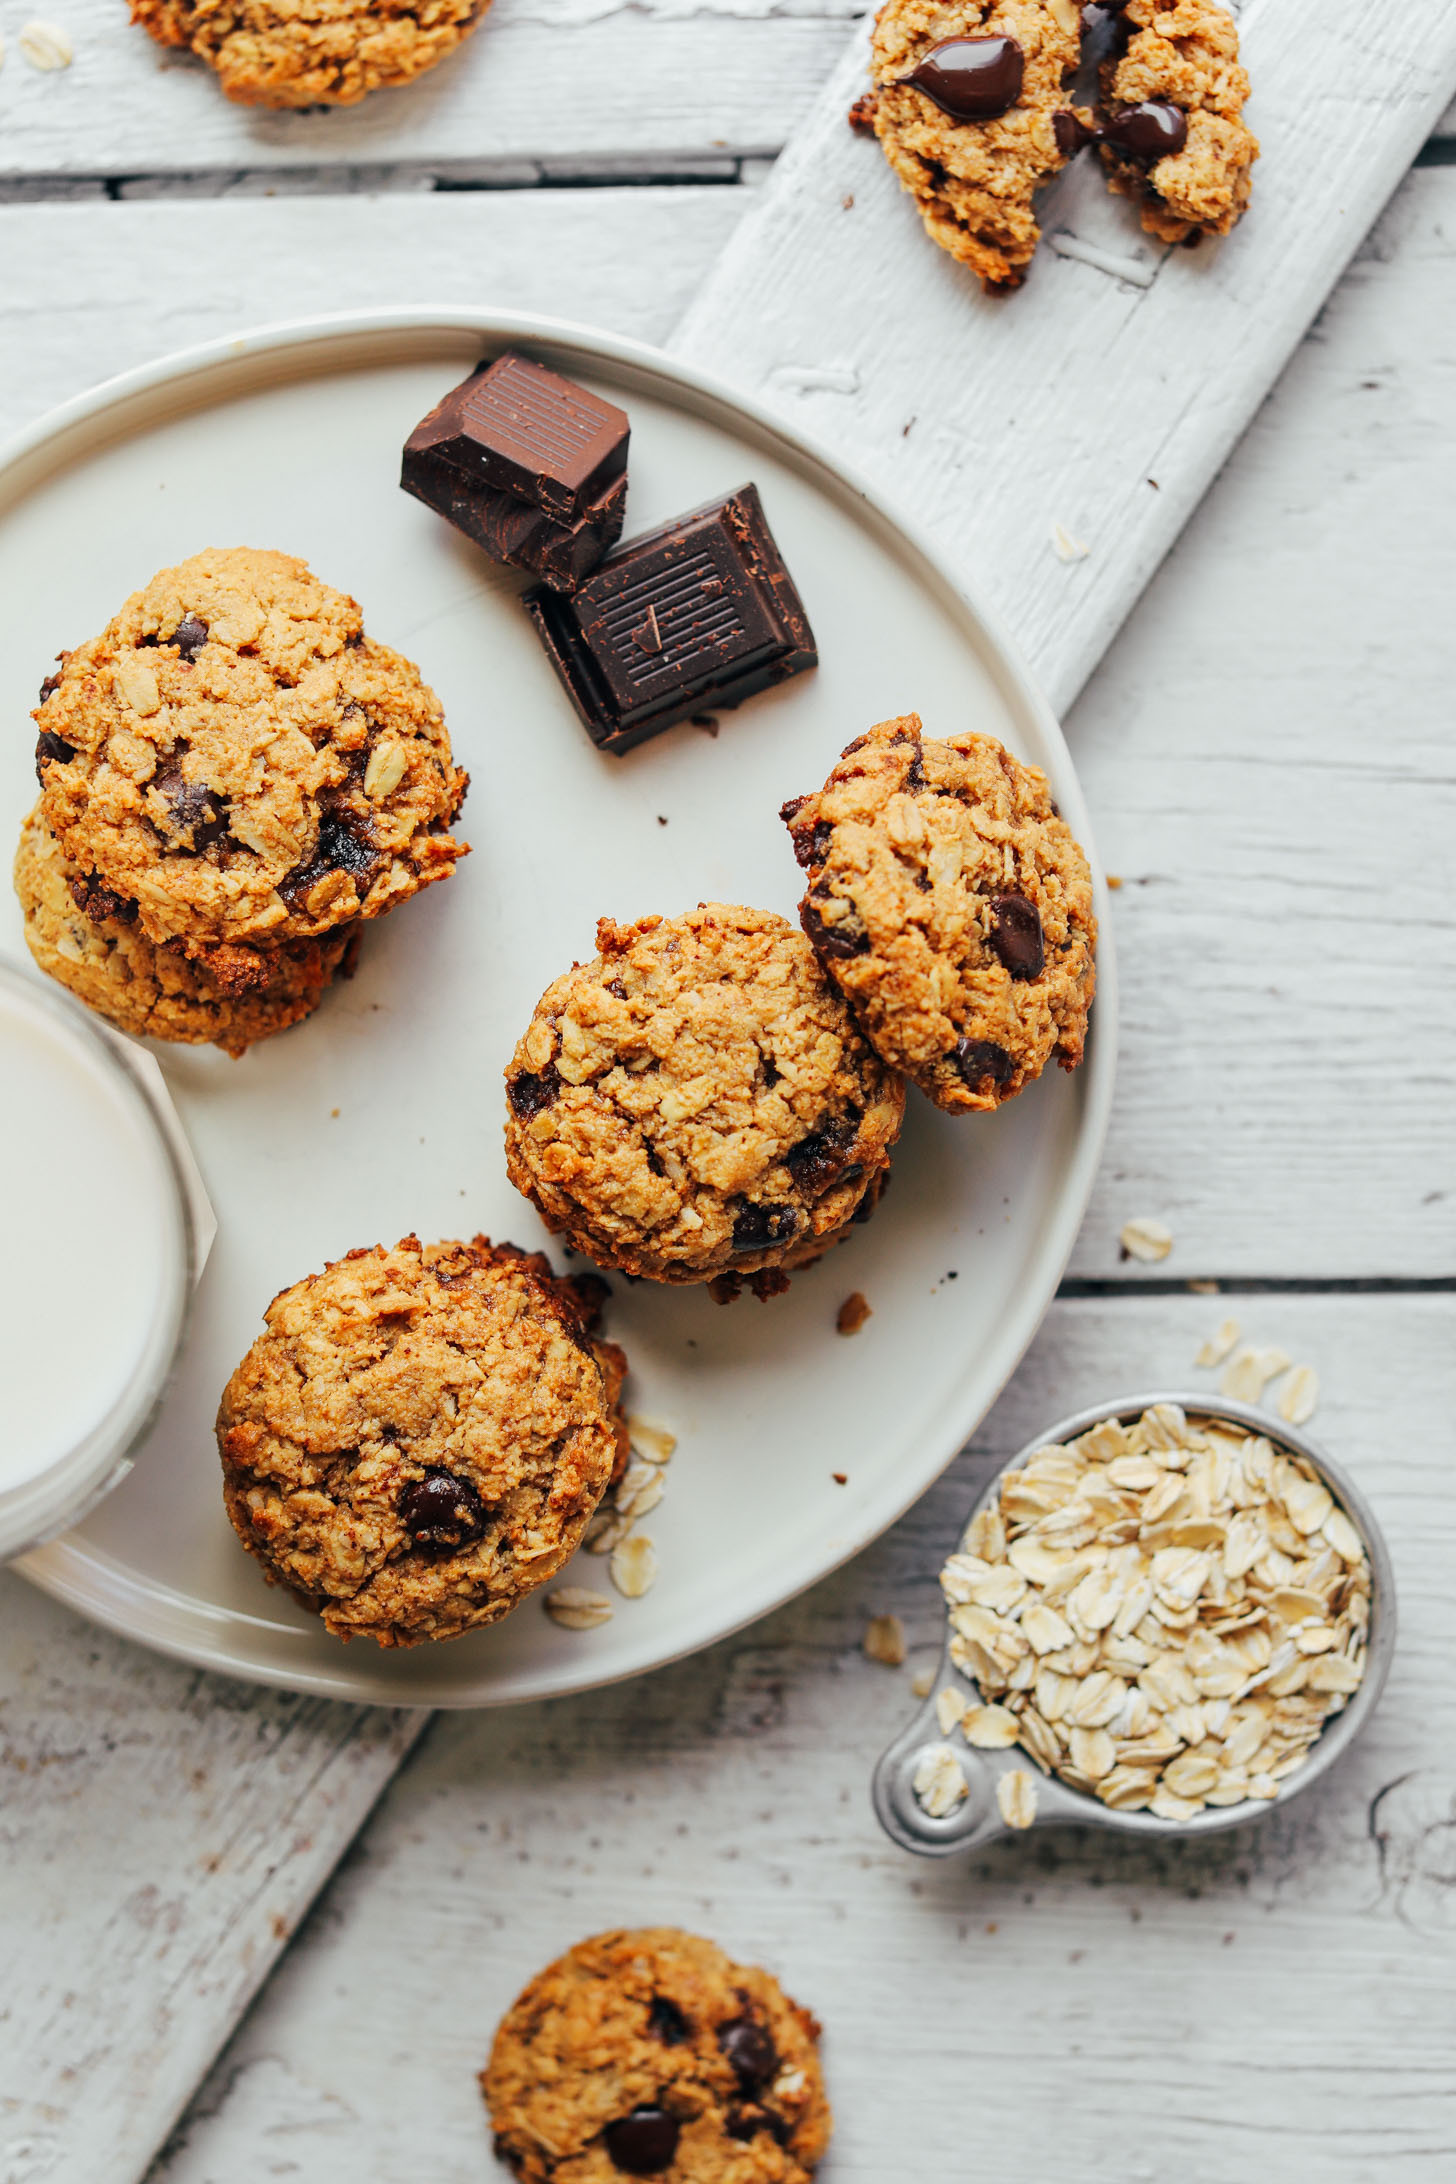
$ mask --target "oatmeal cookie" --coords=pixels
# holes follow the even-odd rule
[[[1239,63],[1238,32],[1231,15],[1206,0],[1128,0],[1118,20],[1116,48],[1099,69],[1104,113],[1099,131],[1099,153],[1113,190],[1139,200],[1144,229],[1171,244],[1229,232],[1244,211],[1251,193],[1251,167],[1259,155],[1259,143],[1243,123],[1243,106],[1251,91],[1248,76]]]
[[[176,940],[199,961],[236,946],[267,948],[382,914],[452,869],[463,849],[443,829],[459,808],[467,778],[455,768],[439,703],[410,661],[365,637],[358,605],[281,552],[207,551],[159,574],[124,605],[102,634],[63,656],[34,714],[44,817],[77,871],[135,909],[140,928],[154,943]],[[216,976],[229,975],[226,954],[212,964]]]
[[[14,867],[14,884],[22,906],[26,942],[38,967],[119,1029],[130,1034],[181,1043],[213,1043],[235,1056],[313,1012],[336,973],[350,974],[359,933],[357,924],[248,956],[256,971],[252,984],[241,982],[244,951],[238,951],[232,983],[222,984],[175,943],[155,945],[141,932],[130,906],[85,885],[66,861],[36,806],[24,824]]]
[[[466,38],[487,7],[489,0],[304,0],[301,6],[282,0],[131,0],[131,18],[163,46],[187,48],[214,68],[226,97],[237,103],[274,109],[352,104],[377,88],[403,86],[446,57]]]
[[[507,1068],[506,1162],[511,1179],[568,1242],[599,1263],[663,1282],[723,1281],[725,1298],[745,1275],[774,1275],[820,1256],[877,1190],[903,1117],[904,1086],[874,1055],[801,934],[782,918],[760,910],[709,903],[679,918],[645,917],[626,927],[600,920],[595,961],[575,967],[547,989]],[[761,1295],[784,1285],[771,1278],[757,1283]]]
[[[670,2184],[806,2184],[829,2144],[831,2121],[818,2054],[819,2026],[764,1969],[734,1963],[712,1942],[671,1927],[607,1932],[578,1945],[532,1980],[502,2021],[481,2081],[501,2156],[527,2184],[617,2184],[621,2177],[665,2176]]]
[[[558,1571],[574,1550],[626,1447],[617,1401],[626,1366],[620,1349],[589,1339],[592,1299],[551,1273],[547,1260],[485,1239],[424,1246],[411,1235],[394,1247],[357,1250],[281,1292],[265,1314],[267,1327],[227,1383],[216,1422],[227,1510],[238,1536],[267,1572],[343,1640],[363,1634],[385,1648],[449,1638],[497,1621]]]
[[[1096,925],[1087,859],[1049,798],[1046,777],[982,734],[932,741],[914,714],[879,724],[847,747],[822,790],[784,805],[798,861],[809,876],[800,921],[884,1061],[912,1078],[936,1105],[952,1113],[992,1109],[1022,1090],[1054,1056],[1068,1070],[1080,1063],[1095,980]]]
[[[915,202],[932,240],[979,275],[988,291],[1019,287],[1039,238],[1032,200],[1089,138],[1091,115],[1068,105],[1068,89],[1079,64],[1079,12],[1072,0],[886,0],[875,23],[870,64],[875,91],[853,111],[857,124],[871,123],[889,163]]]

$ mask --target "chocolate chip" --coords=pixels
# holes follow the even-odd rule
[[[854,913],[832,925],[827,924],[812,898],[801,906],[800,917],[802,927],[816,950],[823,957],[849,958],[867,952],[869,945],[869,935],[861,919]],[[822,897],[826,901],[836,898]]]
[[[509,1081],[508,1092],[511,1106],[518,1119],[529,1120],[555,1101],[561,1091],[561,1080],[553,1063],[549,1063],[541,1073],[522,1071]]]
[[[754,2107],[733,2107],[728,2113],[726,2125],[727,2136],[738,2142],[747,2142],[762,2132],[768,2132],[782,2148],[788,2146],[790,2134],[785,2121],[770,2111]]]
[[[1073,110],[1063,109],[1055,112],[1052,117],[1053,132],[1057,148],[1062,157],[1069,160],[1081,149],[1095,140],[1096,132],[1087,126]]]
[[[874,121],[878,103],[877,94],[866,93],[857,98],[852,104],[847,117],[851,129],[858,133],[872,136],[875,132]]]
[[[1031,980],[1040,976],[1045,963],[1045,947],[1040,918],[1034,905],[1019,893],[992,897],[993,923],[988,937],[990,946],[1014,980]]]
[[[47,675],[40,686],[38,700],[39,704],[44,705],[59,686],[61,681],[61,672],[57,670]]]
[[[649,2007],[648,2029],[667,2046],[677,2046],[686,2041],[690,2034],[689,2020],[680,2008],[668,1998],[655,1995]]]
[[[290,903],[303,899],[319,880],[339,869],[355,877],[360,895],[367,893],[368,885],[383,859],[368,836],[369,821],[362,819],[349,823],[337,813],[328,813],[322,818],[314,857],[293,868],[279,884],[279,891]]]
[[[790,1241],[795,1234],[799,1225],[797,1213],[791,1207],[751,1205],[745,1206],[735,1218],[733,1232],[733,1248],[736,1253],[756,1252]]]
[[[795,859],[802,869],[808,869],[823,862],[828,853],[833,831],[831,823],[819,820],[811,828],[791,830]]]
[[[42,730],[37,739],[35,758],[37,779],[43,781],[42,766],[47,763],[68,763],[75,755],[75,749],[60,736],[50,731]]]
[[[745,2015],[722,2026],[718,2033],[718,2047],[733,2070],[743,2091],[750,2096],[756,2095],[772,2078],[778,2066],[778,2056],[770,2035],[756,2019]]]
[[[791,822],[809,800],[808,794],[787,799],[779,808],[779,816],[786,824]]]
[[[185,845],[194,855],[221,841],[227,832],[227,814],[206,784],[188,781],[178,765],[172,765],[156,776],[152,785],[166,802],[171,830],[185,840]]]
[[[107,919],[130,924],[137,918],[138,906],[134,900],[122,897],[103,885],[96,872],[76,877],[69,882],[71,895],[82,915],[95,923]]]
[[[819,1197],[837,1184],[851,1180],[862,1172],[860,1164],[849,1162],[848,1155],[857,1140],[860,1117],[856,1115],[828,1124],[799,1141],[784,1157],[797,1188],[807,1196]]]
[[[981,121],[997,118],[1013,108],[1022,93],[1025,55],[1017,39],[1007,36],[948,39],[935,46],[903,80],[915,87],[955,121]]]
[[[1186,114],[1171,102],[1156,100],[1126,107],[1111,115],[1101,126],[1100,140],[1132,161],[1152,163],[1182,151],[1187,141],[1188,127]]]
[[[680,2138],[679,2120],[660,2107],[643,2105],[608,2125],[603,2135],[606,2150],[614,2166],[625,2173],[636,2176],[656,2175],[666,2169],[674,2159]]]
[[[209,625],[199,617],[189,612],[178,625],[169,641],[178,651],[183,659],[190,663],[194,661],[197,652],[208,641]]]
[[[925,786],[925,776],[923,764],[923,746],[917,743],[904,778],[903,787],[907,790],[915,790]]]
[[[964,1082],[973,1089],[988,1077],[997,1087],[1006,1084],[1015,1073],[1015,1060],[1003,1047],[991,1041],[962,1038],[952,1050],[952,1058]]]
[[[488,1520],[485,1506],[474,1486],[442,1468],[430,1467],[421,1478],[409,1483],[400,1496],[399,1514],[415,1545],[435,1549],[461,1548],[481,1536]]]

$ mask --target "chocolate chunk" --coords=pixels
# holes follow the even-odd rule
[[[59,735],[47,730],[42,730],[37,739],[35,758],[37,778],[43,782],[42,766],[47,763],[68,763],[75,755],[75,749]]]
[[[226,810],[206,784],[189,781],[178,764],[172,764],[156,775],[150,786],[165,800],[169,831],[180,838],[183,847],[195,855],[222,841],[228,830]]]
[[[553,1063],[549,1063],[541,1073],[522,1071],[509,1081],[508,1094],[512,1110],[521,1120],[529,1120],[555,1101],[561,1091],[561,1080]]]
[[[196,654],[208,640],[209,624],[189,611],[178,625],[168,642],[175,646],[183,659],[191,663],[195,661]]]
[[[948,39],[933,47],[915,69],[902,79],[918,89],[951,118],[960,121],[983,121],[1001,117],[1017,103],[1023,87],[1024,53],[1017,39],[1007,36]]]
[[[1188,127],[1186,114],[1171,102],[1156,100],[1125,107],[1114,113],[1101,125],[1100,141],[1132,161],[1149,164],[1182,151],[1187,141]]]
[[[443,1468],[429,1467],[421,1478],[408,1483],[399,1499],[399,1516],[416,1546],[431,1549],[457,1549],[478,1539],[486,1528],[487,1509],[475,1487]]]
[[[663,1996],[654,1996],[649,2008],[648,2029],[667,2046],[682,2045],[689,2037],[691,2028],[687,2017],[675,2003]]]
[[[779,816],[787,824],[793,821],[809,798],[807,794],[786,799],[779,809]]]
[[[314,857],[294,868],[279,884],[279,892],[290,903],[302,900],[320,879],[339,869],[354,876],[361,899],[383,859],[366,834],[369,822],[363,819],[349,823],[337,813],[328,813],[322,818]]]
[[[735,1253],[743,1254],[765,1250],[791,1240],[799,1227],[798,1216],[793,1208],[785,1206],[763,1206],[749,1204],[736,1216],[733,1231],[733,1246]]]
[[[908,791],[917,790],[925,786],[925,776],[923,762],[923,746],[917,742],[903,781],[903,788]]]
[[[568,601],[549,589],[534,590],[524,600],[547,652],[592,739],[601,749],[620,752],[701,711],[705,703],[725,709],[818,663],[813,639],[800,599],[770,532],[756,487],[751,484],[616,548]]]
[[[743,2106],[730,2109],[726,2121],[727,2135],[736,2142],[748,2142],[765,2130],[782,2147],[787,2147],[791,2135],[784,2120],[772,2112],[761,2107]]]
[[[851,1181],[862,1172],[861,1166],[847,1157],[857,1141],[860,1117],[855,1114],[807,1135],[786,1154],[785,1161],[797,1187],[806,1196],[820,1196],[839,1183]]]
[[[429,453],[452,466],[475,484],[532,503],[558,522],[572,525],[626,473],[630,426],[626,413],[563,377],[512,351],[483,366],[445,397],[411,433],[405,449],[407,471],[412,457]]]
[[[1064,159],[1070,160],[1086,145],[1095,141],[1096,133],[1071,108],[1055,111],[1052,117],[1054,137],[1058,151]]]
[[[988,937],[991,948],[1014,980],[1031,980],[1040,976],[1045,963],[1045,947],[1040,918],[1034,905],[1019,893],[992,897],[993,922]]]
[[[97,873],[72,878],[69,884],[70,893],[82,915],[95,923],[107,919],[127,924],[135,921],[138,911],[136,900],[124,898],[102,884]]]
[[[56,670],[47,675],[43,680],[39,689],[38,704],[44,705],[59,686],[62,678],[60,670]]]
[[[666,2169],[674,2159],[680,2138],[679,2120],[660,2107],[643,2105],[608,2125],[603,2135],[606,2151],[614,2166],[625,2173],[635,2176],[656,2175]]]
[[[857,912],[832,924],[826,923],[812,896],[801,905],[800,918],[802,927],[818,954],[825,958],[848,958],[867,952],[869,945],[869,934]]]
[[[770,2035],[756,2019],[745,2015],[721,2027],[718,2034],[718,2046],[733,2070],[744,2093],[753,2097],[771,2080],[778,2066],[778,2056]]]
[[[992,1041],[961,1038],[952,1050],[952,1058],[959,1073],[967,1086],[973,1089],[988,1078],[998,1087],[1010,1081],[1015,1072],[1015,1060],[1003,1047]]]
[[[822,863],[827,855],[833,831],[831,823],[820,820],[810,828],[790,829],[795,859],[802,869],[809,869]]]
[[[856,98],[848,111],[847,117],[850,128],[858,134],[875,135],[875,118],[878,106],[878,95],[874,92],[867,92]]]
[[[490,488],[432,450],[406,447],[400,481],[403,488],[450,522],[495,560],[536,573],[557,589],[572,591],[620,538],[625,515],[627,484],[625,472],[612,480],[575,520],[562,521],[512,492]]]

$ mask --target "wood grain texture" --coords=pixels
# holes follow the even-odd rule
[[[1185,522],[1456,88],[1456,12],[1434,0],[1392,17],[1373,40],[1365,0],[1325,0],[1316,42],[1302,13],[1275,0],[1246,0],[1239,13],[1243,51],[1257,91],[1249,115],[1263,142],[1252,210],[1231,237],[1192,256],[1145,237],[1128,202],[1111,197],[1094,162],[1080,160],[1045,194],[1042,221],[1047,242],[1022,293],[994,300],[928,239],[875,144],[847,129],[844,113],[864,81],[864,38],[855,39],[674,339],[675,352],[710,364],[842,448],[917,513],[1005,619],[1056,706],[1069,704]],[[1052,549],[1054,522],[1091,547],[1087,558],[1064,563]]]
[[[152,2184],[240,2184],[301,2172],[314,2184],[390,2184],[496,2175],[474,2081],[498,2016],[527,1977],[561,1947],[608,1924],[679,1920],[772,1967],[822,2015],[838,2128],[822,2184],[884,2184],[911,2176],[1052,2179],[1071,2165],[1086,2183],[1387,2184],[1392,2175],[1441,2180],[1456,2161],[1450,2089],[1456,1998],[1449,1976],[1456,1788],[1448,1425],[1456,1394],[1456,1299],[1249,1299],[1246,1327],[1320,1366],[1326,1393],[1315,1427],[1369,1492],[1396,1556],[1404,1630],[1391,1685],[1366,1737],[1308,1801],[1205,1844],[1153,1848],[1067,1829],[936,1867],[888,1845],[868,1809],[869,1766],[911,1709],[910,1673],[938,1658],[941,1619],[934,1574],[989,1466],[1077,1404],[1143,1385],[1211,1382],[1190,1361],[1225,1305],[1201,1297],[1059,1304],[968,1456],[882,1543],[788,1609],[694,1660],[615,1690],[500,1715],[439,1717],[154,2170]],[[892,1610],[903,1618],[913,1650],[899,1673],[868,1662],[859,1649],[867,1616]]]
[[[200,169],[267,169],[408,162],[506,181],[629,157],[638,169],[735,150],[775,152],[797,125],[843,44],[849,7],[823,0],[803,8],[763,0],[653,1],[499,0],[472,39],[446,63],[403,90],[377,93],[352,109],[273,115],[228,105],[205,65],[161,48],[128,21],[121,0],[68,0],[59,13],[75,42],[73,67],[52,75],[37,75],[14,54],[0,77],[0,176],[161,175]]]

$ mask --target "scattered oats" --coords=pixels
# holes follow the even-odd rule
[[[928,1697],[934,1685],[934,1671],[928,1667],[916,1671],[911,1682],[912,1695],[918,1699],[922,1700]],[[958,1706],[962,1703],[957,1699]]]
[[[582,1630],[598,1627],[612,1617],[613,1609],[610,1599],[602,1594],[577,1586],[564,1586],[546,1595],[543,1603],[546,1613],[556,1622],[567,1629]]]
[[[980,1510],[942,1572],[954,1666],[978,1685],[982,1702],[968,1707],[948,1688],[937,1712],[945,1736],[960,1724],[971,1745],[1003,1750],[1017,1743],[1035,1766],[1119,1811],[1147,1809],[1168,1820],[1276,1795],[1364,1676],[1372,1577],[1360,1534],[1311,1464],[1225,1419],[1191,1423],[1177,1406],[1163,1404],[1129,1424],[1103,1419],[1067,1446],[1043,1446],[998,1481],[996,1505]],[[1266,1378],[1288,1366],[1276,1350],[1249,1352]]]
[[[582,1545],[587,1552],[600,1555],[611,1553],[628,1535],[632,1528],[633,1518],[603,1506],[598,1509],[589,1521],[582,1538]]]
[[[977,1749],[1008,1749],[1018,1742],[1020,1727],[1017,1716],[1004,1706],[993,1704],[965,1709],[962,1726],[968,1743]]]
[[[1023,1830],[1032,1827],[1037,1807],[1037,1791],[1034,1778],[1024,1769],[1013,1769],[998,1778],[996,1792],[997,1804],[1002,1819],[1009,1828]]]
[[[1241,1333],[1240,1322],[1230,1318],[1224,1320],[1213,1335],[1204,1341],[1196,1354],[1195,1363],[1200,1368],[1212,1369],[1223,1363],[1239,1340]]]
[[[912,1778],[912,1785],[918,1801],[931,1818],[946,1817],[968,1794],[967,1780],[950,1746],[942,1743],[927,1747],[922,1753]]]
[[[840,1307],[836,1319],[837,1332],[842,1336],[852,1336],[858,1333],[872,1315],[872,1309],[862,1292],[855,1291],[848,1296]]]
[[[1277,1403],[1279,1415],[1292,1425],[1303,1425],[1314,1415],[1319,1399],[1319,1384],[1317,1372],[1309,1365],[1298,1365],[1293,1368],[1284,1384]]]
[[[659,1565],[653,1541],[645,1535],[633,1533],[614,1550],[610,1558],[609,1571],[613,1584],[627,1598],[640,1598],[651,1588],[657,1577]]]
[[[1146,1263],[1155,1263],[1166,1259],[1172,1250],[1174,1241],[1172,1233],[1162,1222],[1149,1218],[1138,1218],[1127,1221],[1120,1230],[1119,1241],[1124,1255]]]
[[[72,42],[67,32],[55,23],[37,20],[24,25],[18,34],[17,42],[23,56],[32,67],[43,72],[59,71],[69,67],[74,57]]]
[[[667,1464],[677,1447],[676,1437],[664,1428],[632,1413],[626,1420],[630,1443],[635,1453],[648,1462],[657,1465]]]
[[[640,1459],[633,1459],[615,1490],[614,1505],[619,1514],[634,1523],[658,1505],[663,1497],[666,1483],[660,1468]]]
[[[906,1657],[906,1643],[902,1622],[896,1614],[886,1614],[871,1618],[866,1627],[863,1640],[863,1650],[867,1657],[886,1666],[897,1667],[904,1665]]]
[[[935,1708],[937,1720],[942,1736],[948,1737],[961,1722],[966,1710],[964,1698],[955,1688],[946,1685],[937,1695]]]
[[[1259,1403],[1268,1381],[1287,1370],[1291,1362],[1286,1354],[1277,1348],[1259,1348],[1246,1345],[1236,1351],[1226,1366],[1220,1380],[1220,1392],[1230,1399],[1255,1404]]]
[[[1088,557],[1091,550],[1089,546],[1069,532],[1059,521],[1053,521],[1051,528],[1051,543],[1057,558],[1064,563],[1071,563]]]

